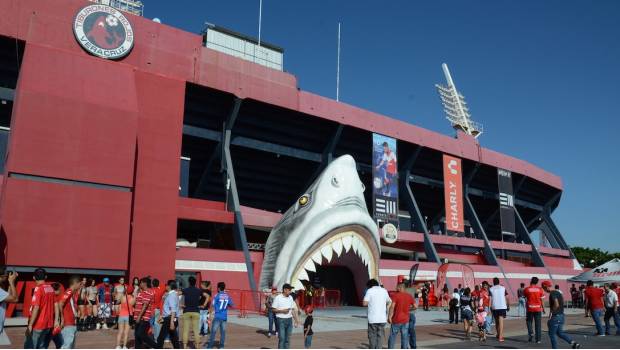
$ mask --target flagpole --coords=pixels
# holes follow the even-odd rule
[[[340,51],[341,31],[341,24],[342,23],[338,22],[338,29],[337,50],[337,59],[336,90],[336,101],[339,101],[339,94],[340,74]]]
[[[258,29],[258,45],[260,48],[261,42],[261,33],[262,15],[262,0],[259,0],[259,10]]]

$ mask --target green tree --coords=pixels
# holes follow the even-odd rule
[[[577,247],[572,247],[571,249],[575,255],[580,264],[585,267],[590,267],[590,268],[598,266],[614,258],[620,258],[620,253],[610,253],[606,251],[603,251],[597,248]]]

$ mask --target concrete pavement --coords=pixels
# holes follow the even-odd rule
[[[462,324],[456,325],[446,323],[447,314],[442,311],[424,312],[419,310],[418,315],[419,322],[416,330],[419,348],[539,348],[549,347],[548,337],[546,331],[546,319],[543,325],[543,344],[528,343],[524,318],[509,317],[506,322],[506,342],[500,343],[491,336],[486,343],[464,340]],[[365,309],[359,308],[347,310],[318,310],[315,314],[315,333],[313,341],[313,348],[368,348],[366,329]],[[268,338],[265,334],[266,317],[258,316],[242,319],[235,316],[230,316],[227,329],[226,348],[277,348],[277,337]],[[566,329],[570,335],[583,344],[583,348],[617,348],[620,344],[620,337],[610,336],[602,338],[593,338],[592,318],[583,318],[582,310],[576,315],[568,316]],[[115,348],[116,330],[99,330],[79,333],[76,342],[78,348]],[[4,348],[20,348],[23,344],[24,327],[7,327],[6,331],[14,346]],[[291,338],[291,346],[295,348],[303,347],[303,338],[298,328]],[[202,337],[199,344],[205,343],[208,337]],[[566,343],[561,343],[560,348],[567,348]],[[386,328],[386,336],[390,329]],[[387,346],[387,338],[383,346]],[[401,342],[397,341],[399,347]],[[166,347],[170,347],[169,342]]]

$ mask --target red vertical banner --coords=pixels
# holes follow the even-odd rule
[[[456,232],[464,232],[463,199],[462,174],[461,159],[443,154],[444,191],[445,209],[446,217],[445,221],[446,225],[446,230]]]

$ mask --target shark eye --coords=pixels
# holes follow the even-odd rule
[[[336,176],[332,177],[332,178],[331,182],[334,187],[339,187],[339,185],[340,185],[337,177]]]
[[[298,202],[299,206],[303,207],[307,205],[309,203],[310,199],[308,195],[307,194],[303,194],[298,200]]]

